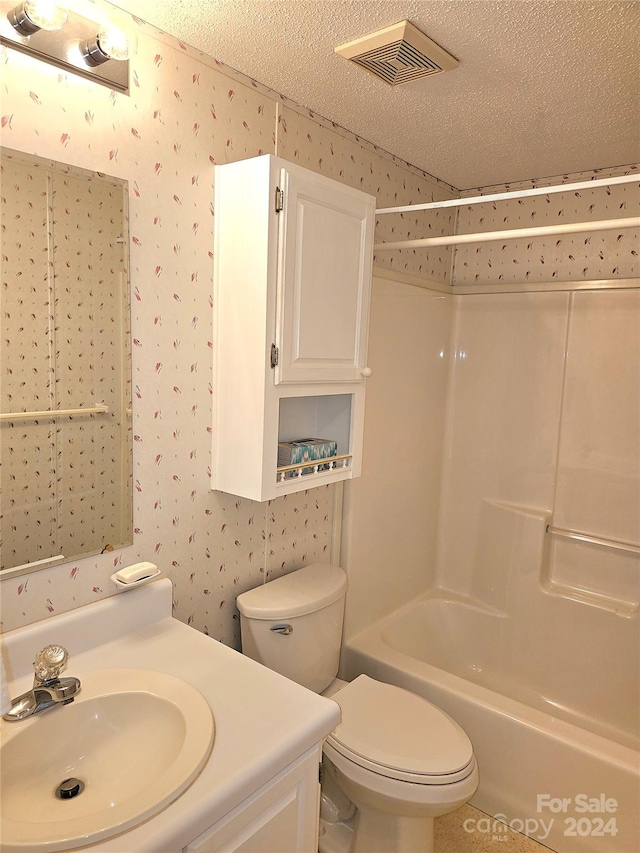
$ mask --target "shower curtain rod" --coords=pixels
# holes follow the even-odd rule
[[[589,222],[567,223],[562,225],[544,226],[489,232],[481,232],[380,243],[374,245],[374,251],[379,251],[409,248],[415,248],[516,239],[530,237],[550,236],[591,231],[614,230],[640,226],[640,216],[638,217],[626,217],[621,219],[601,220]]]
[[[428,246],[448,246],[460,243],[483,243],[495,240],[516,240],[523,237],[548,237],[559,234],[574,234],[586,231],[610,231],[619,228],[634,228],[640,225],[640,216],[627,216],[622,219],[600,219],[595,222],[568,222],[563,225],[541,225],[534,228],[511,228],[507,231],[481,231],[471,234],[454,234],[444,237],[425,237],[415,240],[399,240],[393,243],[376,243],[373,248],[375,252],[384,251],[388,249],[419,249]]]
[[[635,174],[606,179],[597,179],[566,184],[503,192],[458,199],[450,199],[442,201],[393,207],[375,210],[377,215],[439,209],[472,205],[498,201],[543,195],[629,183],[640,182],[640,174]]]

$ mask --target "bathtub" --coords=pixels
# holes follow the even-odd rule
[[[561,853],[636,853],[640,848],[640,753],[637,748],[638,705],[627,694],[638,689],[634,677],[611,661],[610,651],[598,651],[602,643],[593,642],[601,630],[614,626],[623,640],[635,636],[637,620],[600,625],[598,620],[620,618],[591,609],[579,622],[571,619],[570,603],[547,601],[543,636],[540,630],[535,638],[503,612],[470,599],[440,590],[414,601],[345,642],[342,673],[349,680],[361,673],[406,688],[426,698],[450,714],[469,733],[479,762],[481,782],[471,804],[499,820],[479,827],[499,837],[504,823]],[[590,669],[586,672],[567,655],[585,646]],[[557,655],[551,660],[545,642],[556,645]],[[615,701],[616,690],[626,691],[625,701]],[[586,636],[576,635],[576,625],[581,624]],[[476,829],[472,820],[465,827],[470,833]]]

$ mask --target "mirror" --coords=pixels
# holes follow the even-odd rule
[[[18,574],[132,544],[132,469],[130,306],[128,263],[127,181],[3,148],[1,152],[0,222],[2,246],[0,337],[0,570],[5,574]]]

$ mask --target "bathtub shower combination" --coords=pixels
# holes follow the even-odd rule
[[[346,637],[341,674],[349,680],[360,673],[415,691],[449,713],[468,733],[478,759],[481,784],[471,803],[560,853],[636,853],[640,848],[640,790],[639,471],[638,431],[640,290],[622,289],[597,291],[466,295],[457,299],[453,350],[461,354],[450,378],[437,568],[418,567],[428,578],[422,593],[390,614]],[[383,531],[395,544],[396,560],[367,570],[391,589],[395,574],[404,579],[411,568],[403,540],[406,531],[420,524],[419,507],[401,530]]]
[[[594,602],[592,593],[556,589],[548,578],[541,583],[540,565],[548,565],[554,545],[548,515],[488,502],[487,526],[496,525],[510,542],[506,550],[519,571],[504,584],[492,583],[489,568],[484,577],[485,595],[479,589],[475,598],[440,589],[432,591],[346,641],[344,657],[345,677],[351,679],[361,672],[418,693],[450,714],[470,736],[480,767],[480,787],[471,804],[561,853],[635,853],[639,848],[640,770],[638,734],[640,650],[637,609],[622,601]],[[503,597],[500,607],[485,602],[490,592]]]

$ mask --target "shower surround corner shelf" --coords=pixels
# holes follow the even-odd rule
[[[360,475],[364,421],[365,381],[371,372],[366,363],[376,198],[271,155],[215,167],[214,293],[214,402],[212,448],[212,489],[260,501],[355,477]],[[337,456],[277,468],[278,443],[314,437],[337,442]]]

